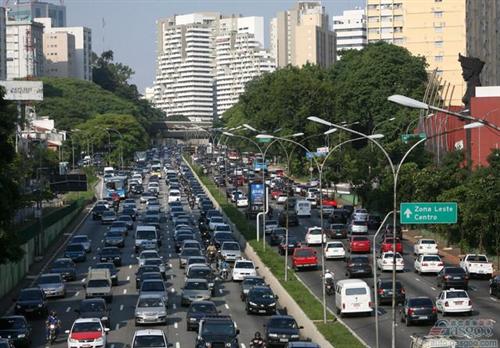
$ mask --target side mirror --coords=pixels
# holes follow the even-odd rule
[[[239,335],[240,331],[239,329],[236,329],[236,335]]]
[[[106,328],[108,327],[104,328],[104,330],[106,333],[110,331],[110,328]]]

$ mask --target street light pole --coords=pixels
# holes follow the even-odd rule
[[[121,133],[117,130],[113,128],[105,128],[108,132],[109,140],[110,143],[110,133],[109,131],[113,131],[117,133],[120,137],[121,141],[120,146],[120,165],[122,171],[124,166],[123,159],[123,137]]]

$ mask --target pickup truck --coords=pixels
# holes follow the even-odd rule
[[[316,251],[312,248],[308,247],[300,247],[294,249],[292,257],[292,266],[294,270],[298,270],[302,268],[318,268],[318,260]]]
[[[491,278],[493,273],[493,266],[491,262],[489,262],[487,256],[483,254],[468,254],[461,258],[460,265],[470,276],[475,276]]]

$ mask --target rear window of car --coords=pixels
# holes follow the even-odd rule
[[[450,274],[463,274],[466,272],[460,267],[451,267],[449,268],[445,268],[445,273]]]
[[[353,236],[352,241],[368,241],[368,238],[364,237],[354,237]]]
[[[468,298],[468,296],[466,292],[464,291],[449,291],[446,296],[446,298],[450,299],[455,298]]]
[[[413,299],[409,299],[408,302],[408,306],[411,307],[432,307],[433,305],[433,303],[431,299],[427,298],[417,298]]]
[[[367,293],[366,288],[362,287],[364,288],[347,288],[346,290],[346,294],[347,296],[362,295],[366,295]]]
[[[314,256],[314,252],[311,250],[305,249],[301,249],[303,250],[296,250],[295,252],[295,256],[300,257],[309,257]]]

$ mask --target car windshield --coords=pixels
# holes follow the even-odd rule
[[[160,266],[162,264],[162,260],[160,259],[146,259],[144,265],[149,265]]]
[[[215,217],[210,218],[210,223],[223,223],[224,221],[222,217],[215,216]]]
[[[115,215],[115,213],[110,211],[106,211],[102,213],[103,217],[114,217]]]
[[[11,317],[9,318],[0,318],[0,330],[21,329],[25,328],[26,326],[26,322],[21,318],[17,318]]]
[[[201,251],[199,249],[195,248],[187,248],[182,250],[181,256],[197,256],[201,255]]]
[[[109,287],[110,285],[107,279],[93,279],[88,281],[87,288],[94,288],[105,287]]]
[[[346,290],[346,294],[347,296],[356,295],[363,295],[367,294],[366,288],[347,288]]]
[[[352,241],[357,242],[364,242],[369,241],[368,238],[364,237],[354,237],[353,236]]]
[[[190,270],[188,276],[190,278],[204,278],[208,277],[211,273],[211,270],[207,268],[194,268]]]
[[[224,243],[222,246],[222,250],[240,250],[239,244],[237,243]]]
[[[233,239],[233,237],[231,233],[223,232],[219,233],[216,233],[214,237],[215,238],[219,240],[228,240]]]
[[[106,236],[110,238],[119,238],[123,237],[122,232],[116,231],[111,231],[107,233]]]
[[[133,346],[135,348],[139,348],[158,347],[166,347],[166,344],[164,339],[163,336],[157,335],[142,335],[140,336],[136,336]]]
[[[366,226],[367,224],[366,222],[360,221],[353,221],[353,225],[360,226]]]
[[[159,258],[159,256],[157,252],[153,251],[146,251],[148,252],[143,252],[140,254],[140,258],[142,259],[155,258]]]
[[[409,299],[408,302],[408,306],[411,307],[433,307],[433,303],[431,299],[427,298],[415,298],[413,299]]]
[[[236,268],[251,269],[255,268],[254,267],[252,262],[237,262],[235,266],[233,267]]]
[[[394,254],[392,253],[385,253],[384,256],[384,258],[394,258]],[[399,259],[400,258],[402,258],[402,256],[398,253],[396,253],[395,257]]]
[[[295,256],[300,257],[309,257],[314,256],[314,252],[311,250],[301,249],[303,250],[296,250],[295,252]]]
[[[274,299],[274,295],[272,291],[269,289],[257,289],[255,288],[251,290],[249,296],[253,298],[257,298]]]
[[[42,295],[40,291],[38,290],[28,290],[26,291],[21,291],[19,298],[19,300],[38,300],[42,299]]]
[[[208,283],[206,282],[199,282],[193,281],[189,281],[185,283],[184,289],[187,290],[208,290]]]
[[[137,231],[136,238],[136,239],[143,240],[149,240],[156,239],[156,232],[154,231]]]
[[[79,237],[75,237],[72,239],[72,243],[84,243],[88,242],[88,238],[85,236],[77,236]]]
[[[38,279],[37,284],[46,284],[61,283],[61,279],[59,275],[45,275],[47,276],[42,276]]]
[[[142,286],[141,291],[165,291],[165,289],[164,285],[162,281],[146,281],[142,283]]]
[[[139,307],[163,307],[164,305],[163,300],[160,298],[146,298],[142,297],[139,299],[138,306]]]
[[[92,332],[101,331],[101,326],[99,322],[77,322],[79,323],[75,323],[72,329],[73,334],[74,333],[83,332]]]
[[[343,229],[344,227],[344,225],[340,224],[331,224],[330,227],[332,229]]]
[[[463,274],[466,272],[460,267],[448,267],[450,268],[445,268],[445,273],[450,274]]]
[[[379,288],[388,289],[392,289],[393,287],[392,281],[381,281],[379,285]],[[399,289],[402,287],[400,282],[397,281],[396,284],[396,288]]]
[[[80,312],[100,312],[104,311],[105,307],[105,305],[103,301],[82,301],[80,305]]]
[[[343,248],[343,244],[340,242],[336,242],[332,243],[328,243],[327,247],[328,249],[333,248]]]
[[[69,268],[73,267],[73,265],[72,261],[68,260],[56,260],[53,264],[52,268],[64,268],[69,267]]]
[[[190,312],[212,313],[217,313],[217,309],[216,309],[215,305],[214,305],[210,303],[198,303],[194,302],[191,307]]]
[[[125,222],[121,221],[116,221],[111,225],[112,229],[113,227],[117,227],[126,228],[127,226]]]
[[[139,268],[138,273],[138,274],[142,274],[148,272],[160,272],[159,268],[156,266],[149,265],[147,266],[143,266]]]
[[[464,291],[449,291],[446,296],[447,299],[460,298],[468,298],[468,296],[466,292]]]
[[[421,240],[421,242],[419,243],[424,244],[430,244],[428,245],[432,244],[436,244],[437,243],[433,240]]]
[[[366,257],[359,256],[357,257],[351,257],[351,262],[354,263],[368,263],[368,258]]]
[[[233,322],[225,321],[215,322],[205,321],[202,330],[202,335],[233,336],[235,335],[235,330]]]
[[[103,248],[101,252],[101,255],[115,255],[119,254],[119,250],[114,248]]]
[[[486,257],[487,256],[481,255],[477,255],[473,256],[469,256],[467,259],[467,261],[474,262],[486,262],[488,261]]]
[[[278,225],[278,222],[273,220],[269,220],[265,222],[266,226],[274,226]]]
[[[294,319],[288,318],[274,318],[269,321],[268,326],[270,328],[291,329],[298,329],[297,324]]]
[[[243,282],[243,285],[247,285],[251,286],[258,285],[264,285],[265,283],[263,279],[261,278],[245,278]]]
[[[72,244],[67,246],[66,251],[71,252],[84,252],[84,248],[83,245],[79,244]]]
[[[217,225],[215,229],[217,231],[231,231],[230,227],[227,225]]]

